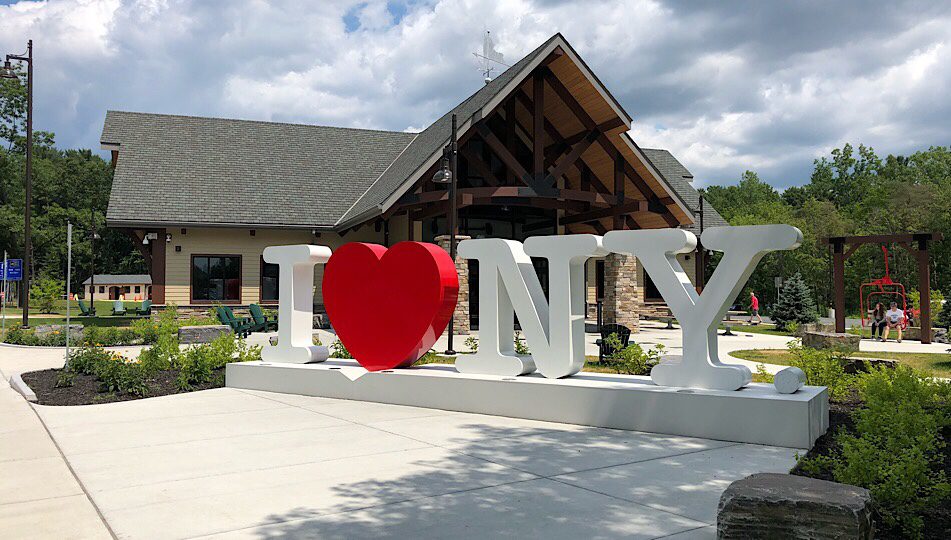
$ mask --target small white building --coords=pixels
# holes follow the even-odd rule
[[[93,279],[89,278],[83,282],[84,299],[89,299],[91,292],[95,293],[94,298],[100,300],[116,300],[139,301],[151,299],[152,291],[152,280],[150,274],[122,275],[116,275],[96,274]],[[95,287],[94,292],[89,289]]]

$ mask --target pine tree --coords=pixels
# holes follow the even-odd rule
[[[778,330],[785,330],[787,325],[792,322],[800,324],[816,322],[818,318],[817,310],[812,296],[812,292],[803,280],[800,274],[796,274],[784,282],[779,300],[772,311],[772,317]]]
[[[940,310],[935,319],[935,326],[940,328],[951,329],[951,298],[944,301],[942,309]]]

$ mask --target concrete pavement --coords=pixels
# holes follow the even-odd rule
[[[41,421],[28,403],[8,385],[3,363],[0,361],[0,371],[3,375],[0,385],[0,535],[4,538],[45,538],[108,539],[112,536]]]
[[[366,537],[492,537],[504,535],[547,538],[608,537],[656,538],[681,533],[713,538],[718,495],[732,481],[757,471],[786,472],[794,463],[795,449],[770,447],[379,404],[239,390],[227,388],[144,400],[78,407],[35,407],[119,538],[188,538],[208,535],[228,538],[295,537],[347,538]]]

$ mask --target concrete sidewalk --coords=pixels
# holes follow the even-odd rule
[[[113,537],[70,469],[39,418],[28,403],[8,385],[6,373],[0,372],[3,376],[0,382],[0,536],[6,539],[37,538],[108,539]]]
[[[239,390],[228,388],[128,402],[77,407],[35,407],[119,538],[185,538],[209,535],[231,538],[292,537],[351,538],[375,537],[474,538],[505,536],[556,538],[601,537],[655,538],[684,533],[680,538],[713,538],[718,496],[730,482],[755,472],[786,472],[794,463],[795,449],[779,448],[379,404]]]

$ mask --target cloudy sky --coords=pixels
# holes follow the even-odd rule
[[[599,1],[582,0],[302,1],[53,0],[42,2],[0,0],[0,52],[20,53],[29,37],[35,40],[36,129],[53,130],[61,147],[96,147],[106,109],[230,117],[399,130],[419,130],[483,84],[473,52],[481,50],[482,32],[490,29],[506,61],[511,63],[560,30],[635,119],[632,135],[641,146],[668,148],[696,174],[699,185],[734,182],[743,170],[752,169],[779,188],[807,181],[813,159],[846,142],[871,144],[881,155],[951,144],[951,1],[835,1],[759,2]]]

